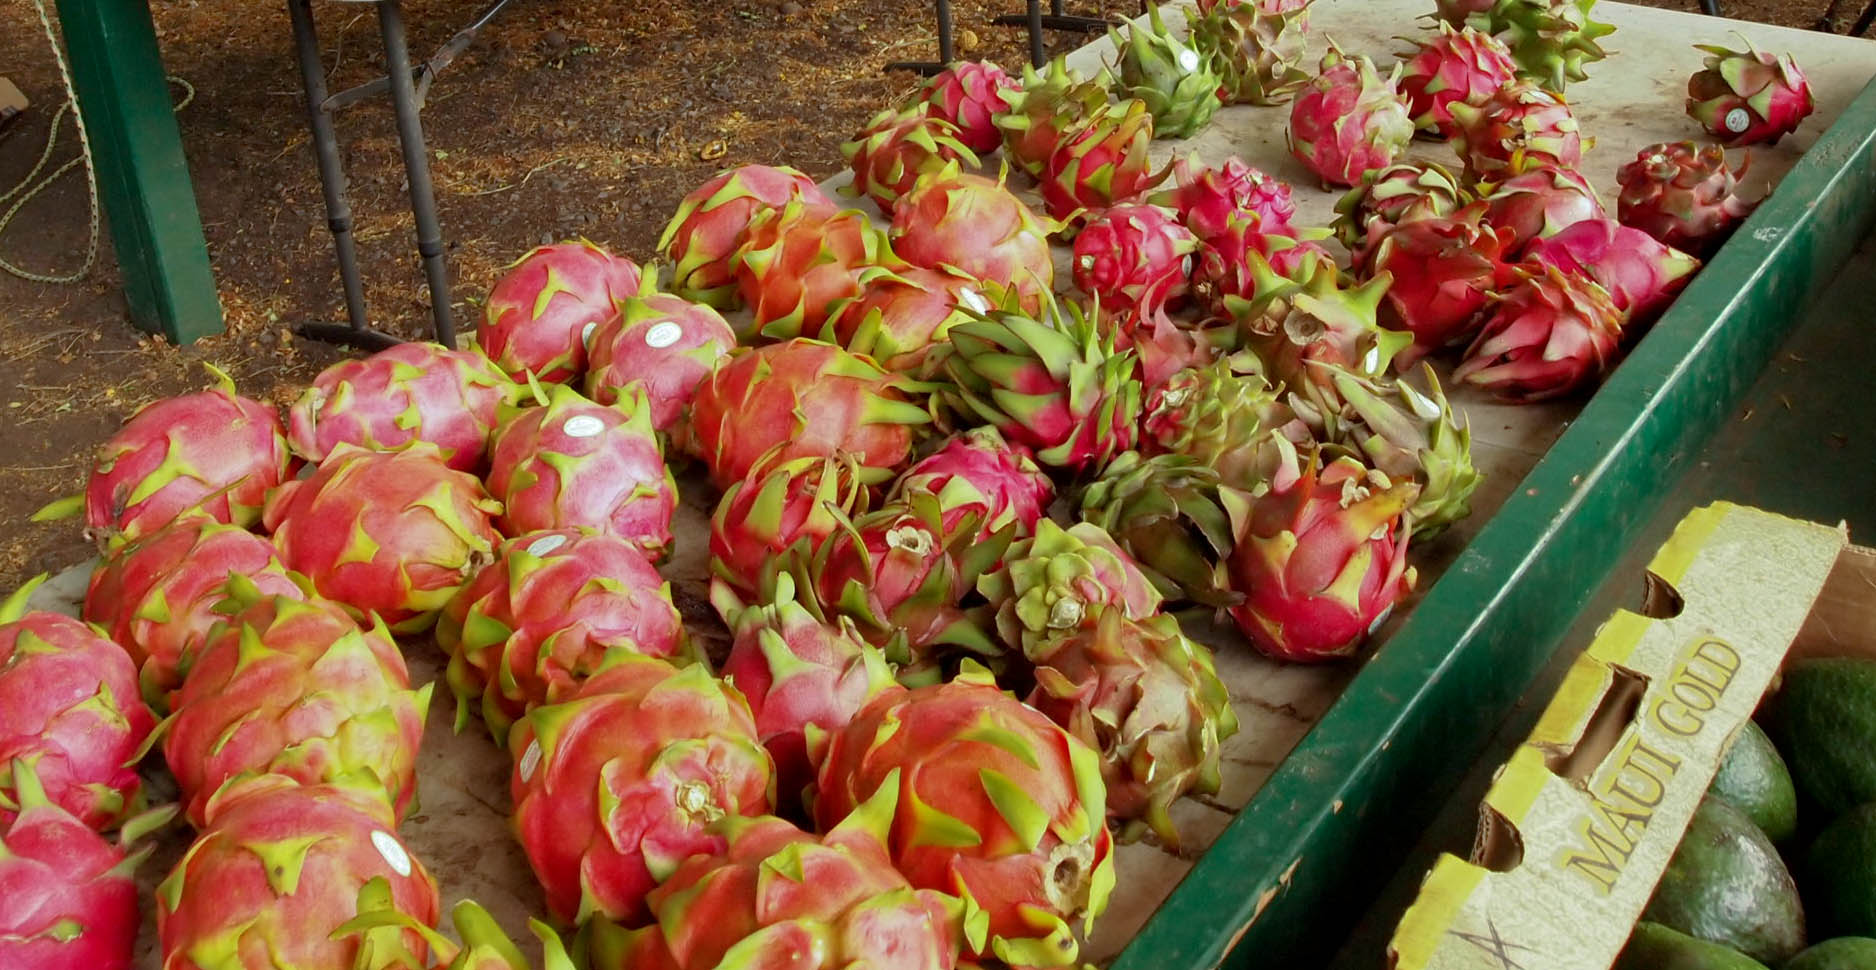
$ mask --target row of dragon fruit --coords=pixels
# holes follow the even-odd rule
[[[1747,211],[1720,143],[1653,146],[1620,170],[1620,209],[1611,220],[1579,167],[1583,137],[1560,90],[1602,55],[1587,0],[1462,0],[1388,73],[1331,45],[1314,77],[1301,70],[1309,10],[1302,0],[1214,0],[1181,38],[1154,13],[1116,41],[1113,69],[1084,79],[1060,61],[1015,80],[986,62],[953,65],[846,145],[855,192],[876,201],[886,224],[838,204],[798,170],[751,165],[722,172],[684,200],[647,267],[582,240],[531,251],[493,288],[472,350],[411,343],[328,368],[283,416],[229,383],[143,408],[103,448],[83,495],[47,509],[82,517],[103,551],[79,619],[26,610],[29,585],[0,611],[0,962],[10,968],[128,968],[140,918],[135,842],[179,813],[197,834],[153,899],[163,969],[520,970],[530,963],[486,911],[464,901],[443,935],[438,886],[396,831],[416,796],[418,750],[434,685],[414,686],[402,649],[442,649],[459,732],[480,725],[511,758],[512,823],[553,921],[533,923],[548,969],[1069,967],[1116,886],[1115,840],[1181,841],[1171,806],[1221,787],[1221,745],[1239,729],[1209,648],[1184,635],[1177,610],[1220,611],[1267,657],[1301,663],[1349,655],[1413,586],[1408,548],[1465,517],[1478,480],[1465,427],[1421,359],[1456,352],[1455,382],[1524,402],[1590,387]],[[1350,187],[1331,228],[1295,227],[1291,188],[1235,159],[1153,168],[1148,143],[1198,132],[1224,103],[1288,103],[1293,154],[1326,184]],[[1689,85],[1688,114],[1724,146],[1777,140],[1810,111],[1810,91],[1790,58],[1713,48]],[[726,656],[706,656],[663,576],[679,501],[675,472],[718,497],[707,540],[709,601],[732,634]],[[180,804],[146,812],[139,766],[158,747]],[[1449,139],[1464,170],[1395,161],[1414,136]],[[1057,285],[1051,247],[1072,240],[1071,287]],[[1008,186],[1012,167],[1035,180],[1041,212]]]

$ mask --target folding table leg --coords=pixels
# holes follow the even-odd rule
[[[455,347],[455,329],[450,304],[448,272],[417,101],[400,0],[379,0],[378,11],[392,96],[418,236],[418,248],[424,267],[430,292],[436,339],[447,347]]]
[[[1871,0],[1852,27],[1849,32],[1849,36],[1863,36],[1876,21],[1876,0]]]
[[[923,62],[909,61],[888,63],[884,69],[888,71],[910,70],[929,76],[941,71],[955,60],[953,19],[949,0],[935,0],[938,36],[939,58],[938,62]]]
[[[1046,14],[1041,13],[1040,0],[1029,0],[1025,14],[1000,16],[993,19],[992,24],[1004,26],[1025,26],[1031,33],[1032,56],[1041,48],[1040,35],[1043,29],[1074,32],[1092,33],[1105,32],[1111,26],[1111,22],[1103,18],[1068,15],[1065,11],[1063,0],[1050,0],[1050,11]]]

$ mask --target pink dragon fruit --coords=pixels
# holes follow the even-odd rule
[[[1545,266],[1505,293],[1489,312],[1481,331],[1452,377],[1457,382],[1474,384],[1512,402],[1523,403],[1558,397],[1590,385],[1612,366],[1622,335],[1622,315],[1605,289],[1588,279],[1565,275],[1553,266]]]
[[[507,536],[549,529],[580,528],[616,536],[639,548],[649,559],[661,559],[672,542],[671,525],[678,498],[675,482],[663,458],[643,388],[627,387],[614,405],[599,405],[564,386],[553,387],[545,406],[520,410],[499,426],[492,443],[488,488],[503,510],[497,522]]]
[[[361,360],[342,361],[323,370],[289,410],[288,440],[295,453],[317,463],[340,441],[375,451],[397,451],[418,440],[438,445],[451,468],[473,472],[481,467],[500,406],[518,403],[523,390],[478,351],[454,351],[432,343],[402,343]]]
[[[1409,535],[1403,512],[1414,503],[1419,487],[1411,482],[1396,483],[1353,458],[1343,456],[1325,464],[1312,452],[1291,485],[1254,499],[1229,489],[1223,495],[1236,537],[1235,548],[1225,567],[1233,585],[1245,598],[1228,611],[1255,648],[1273,658],[1290,661],[1323,661],[1352,653],[1413,586],[1413,573],[1407,563]]]
[[[633,925],[648,917],[644,895],[692,854],[722,852],[726,843],[715,824],[730,815],[761,815],[770,811],[773,788],[772,765],[743,697],[699,664],[677,669],[664,661],[619,650],[565,702],[535,709],[515,725],[509,739],[517,764],[511,781],[514,829],[556,918],[572,924],[596,915]]]
[[[79,819],[48,798],[29,764],[18,760],[11,765],[19,809],[0,834],[0,885],[8,888],[0,898],[0,964],[11,970],[130,970],[140,919],[135,872],[152,849],[148,846],[129,854],[125,851],[138,836],[166,821],[168,814],[146,816],[125,828],[121,845],[113,845]]]
[[[1080,627],[1101,611],[1112,608],[1132,619],[1145,619],[1158,613],[1164,599],[1136,561],[1101,526],[1081,521],[1066,530],[1048,519],[1039,523],[1034,537],[1009,546],[1003,566],[980,577],[976,587],[996,610],[996,626],[1003,643],[1030,652],[1050,636]]]
[[[1200,245],[1193,277],[1193,289],[1215,317],[1230,317],[1232,301],[1256,299],[1259,276],[1253,267],[1259,263],[1279,276],[1288,276],[1299,272],[1304,265],[1316,259],[1329,259],[1328,253],[1317,242],[1326,232],[1285,227],[1268,230],[1251,214],[1247,212],[1232,217],[1224,231]]]
[[[1398,86],[1408,101],[1415,126],[1449,139],[1460,133],[1449,107],[1455,102],[1475,106],[1483,105],[1498,90],[1515,82],[1518,67],[1504,43],[1469,26],[1456,30],[1450,24],[1440,22],[1438,37],[1418,45],[1415,51],[1401,55],[1405,66]]]
[[[1666,245],[1703,257],[1710,256],[1759,203],[1746,201],[1737,194],[1738,180],[1745,174],[1750,158],[1736,170],[1728,170],[1724,149],[1716,144],[1703,146],[1689,141],[1649,146],[1619,170],[1618,222],[1643,231]]]
[[[992,117],[1003,136],[1005,158],[1031,177],[1041,179],[1045,162],[1070,136],[1071,131],[1095,115],[1108,109],[1111,102],[1105,79],[1086,80],[1068,68],[1065,57],[1057,57],[1047,65],[1046,72],[1025,65],[1022,83],[1006,95],[1009,109]]]
[[[619,316],[592,334],[584,388],[587,396],[599,404],[615,404],[626,387],[637,384],[646,394],[653,428],[669,434],[679,424],[698,386],[737,343],[736,334],[723,317],[707,305],[646,289],[619,302]]]
[[[208,826],[156,891],[156,919],[165,970],[223,970],[228,967],[282,966],[387,970],[409,966],[376,949],[367,954],[359,937],[338,933],[357,913],[361,891],[375,880],[384,888],[385,904],[422,926],[433,926],[439,918],[440,900],[434,880],[396,834],[391,810],[369,791],[342,785],[303,786],[281,775],[269,775],[226,788],[210,801]],[[404,931],[399,949],[421,960],[428,952],[422,934]]]
[[[1413,138],[1414,126],[1407,103],[1396,88],[1400,70],[1398,66],[1387,79],[1380,78],[1373,63],[1364,55],[1349,56],[1332,44],[1320,63],[1320,74],[1309,82],[1293,102],[1287,138],[1291,153],[1325,185],[1353,186],[1359,184],[1366,172],[1388,166]]]
[[[211,365],[219,386],[201,392],[158,400],[139,409],[100,449],[83,495],[57,501],[34,513],[33,521],[56,519],[84,511],[88,534],[102,544],[119,539],[132,539],[170,524],[186,512],[199,510],[226,524],[248,527],[259,521],[268,490],[289,478],[295,465],[276,409],[236,394],[232,379]]]
[[[965,318],[962,306],[989,307],[989,303],[978,289],[978,280],[950,271],[911,267],[895,271],[880,269],[865,274],[863,294],[822,334],[855,354],[870,357],[888,370],[917,378],[929,376],[933,359],[932,349],[943,345],[951,325]]]
[[[1085,293],[1096,299],[1103,310],[1134,313],[1162,308],[1180,299],[1187,290],[1190,263],[1199,243],[1193,233],[1179,222],[1174,211],[1154,205],[1123,205],[1109,208],[1093,219],[1076,237],[1072,262],[1075,284]]]
[[[881,111],[852,140],[839,147],[854,175],[853,181],[843,192],[872,199],[883,214],[891,214],[894,202],[914,185],[922,175],[941,170],[948,163],[959,160],[975,168],[980,163],[972,150],[959,140],[961,133],[955,124],[927,112],[923,104]]]
[[[1054,285],[1054,266],[1047,237],[1054,228],[1040,219],[1000,181],[948,170],[923,179],[895,205],[889,236],[895,254],[915,265],[934,270],[953,270],[983,282],[993,294],[1011,290],[1021,295],[1025,306],[1038,307]]]
[[[212,797],[233,779],[277,773],[310,785],[369,776],[399,818],[407,813],[416,793],[416,760],[433,685],[412,690],[408,670],[395,642],[381,624],[362,630],[333,608],[284,597],[269,599],[237,578],[231,588],[240,611],[213,632],[195,656],[183,685],[172,698],[173,713],[164,740],[164,756],[178,782],[192,825],[206,826]]]
[[[814,179],[795,168],[749,165],[721,171],[684,198],[657,245],[674,266],[670,287],[676,295],[720,309],[734,309],[741,304],[733,271],[735,255],[743,249],[751,225],[764,215],[796,201],[831,211],[836,204],[819,189]]]
[[[1366,173],[1361,185],[1352,189],[1337,201],[1330,232],[1350,251],[1355,269],[1363,265],[1368,248],[1382,235],[1397,225],[1420,218],[1450,216],[1473,199],[1472,194],[1460,186],[1458,177],[1438,164],[1400,163]]]
[[[456,728],[464,727],[475,704],[497,744],[505,745],[510,725],[533,708],[566,700],[601,663],[609,650],[624,649],[659,658],[691,659],[692,653],[668,585],[639,548],[614,536],[565,529],[527,533],[505,542],[495,563],[483,570],[444,607],[436,631],[438,645],[451,656],[446,677],[457,698]]]
[[[1006,441],[993,427],[977,427],[954,436],[933,453],[910,468],[895,483],[888,501],[905,502],[912,494],[927,493],[936,496],[947,517],[947,529],[954,527],[956,516],[972,511],[980,517],[980,538],[985,539],[1015,523],[1014,538],[1031,536],[1056,493],[1052,482],[1035,463],[1033,454],[1027,447]]]
[[[1456,102],[1448,107],[1458,130],[1451,142],[1471,175],[1480,180],[1501,180],[1542,167],[1569,170],[1579,168],[1585,147],[1577,118],[1560,95],[1532,84],[1521,82],[1500,88],[1478,106]]]
[[[987,61],[957,61],[929,79],[916,95],[916,103],[923,106],[929,115],[953,124],[958,130],[958,139],[973,152],[983,154],[994,150],[1002,143],[1002,133],[995,123],[995,117],[1010,110],[1007,96],[1018,89],[1018,83],[994,63]]]
[[[897,785],[896,811],[887,830],[891,862],[915,887],[956,894],[987,919],[987,939],[966,942],[967,958],[989,953],[1012,966],[1034,968],[1074,967],[1078,951],[1073,923],[1090,921],[1104,910],[1114,883],[1111,836],[1104,822],[1106,795],[1098,754],[1038,712],[998,689],[986,670],[970,663],[952,682],[878,695],[843,729],[833,734],[819,774],[815,813],[820,828],[831,829],[889,786]]]
[[[83,608],[83,618],[107,631],[111,639],[123,648],[137,667],[144,699],[161,710],[168,693],[181,685],[183,672],[212,627],[225,617],[214,609],[225,597],[225,588],[231,576],[244,577],[267,595],[304,598],[308,595],[286,571],[272,542],[241,529],[196,516],[114,550],[91,576]]]
[[[1217,168],[1202,167],[1194,160],[1183,158],[1174,160],[1171,172],[1175,188],[1154,194],[1152,204],[1174,208],[1186,227],[1202,242],[1209,242],[1228,232],[1231,220],[1246,213],[1256,216],[1256,225],[1267,231],[1280,233],[1289,226],[1295,210],[1291,186],[1249,166],[1234,155]]]
[[[1503,255],[1503,241],[1492,227],[1481,224],[1482,207],[1476,203],[1450,218],[1427,218],[1404,223],[1385,233],[1371,248],[1365,267],[1368,277],[1391,276],[1392,281],[1383,298],[1378,319],[1382,327],[1414,334],[1413,344],[1396,355],[1393,364],[1403,372],[1424,355],[1469,339],[1489,296],[1514,281]]]
[[[511,266],[490,291],[484,319],[477,327],[476,342],[493,362],[518,382],[530,375],[546,384],[576,381],[586,368],[585,342],[592,332],[617,314],[615,302],[639,291],[642,274],[636,264],[583,239],[535,248]]]
[[[807,339],[797,339],[739,352],[726,359],[699,389],[692,406],[689,450],[709,465],[714,483],[722,489],[746,477],[759,460],[777,447],[788,458],[851,453],[865,470],[869,484],[888,476],[909,457],[914,428],[932,420],[926,409],[912,400],[917,389],[910,382],[834,345]]]
[[[845,516],[859,515],[870,506],[870,492],[861,484],[862,470],[852,455],[840,451],[830,456],[788,457],[780,452],[759,461],[748,477],[726,490],[712,518],[710,540],[712,600],[727,623],[761,592],[771,587],[773,571],[786,567],[788,558],[808,562],[822,543],[839,528]]]
[[[1703,70],[1689,78],[1686,113],[1729,147],[1774,143],[1792,132],[1815,110],[1815,99],[1805,76],[1789,54],[1775,55],[1755,49],[1748,40],[1744,52],[1716,45],[1694,45],[1707,54]]]
[[[1624,332],[1632,332],[1659,317],[1700,266],[1700,260],[1660,243],[1648,234],[1606,219],[1580,222],[1547,239],[1537,241],[1527,250],[1526,261],[1539,266],[1553,266],[1566,274],[1587,277],[1607,290],[1617,309],[1627,315]]]
[[[361,618],[375,613],[396,632],[420,632],[430,626],[438,609],[491,557],[497,537],[490,518],[502,509],[471,475],[449,469],[436,446],[421,443],[396,453],[369,452],[346,444],[338,444],[310,477],[283,484],[268,501],[265,519],[286,567],[309,578],[314,590]]]
[[[1521,255],[1534,240],[1550,237],[1579,222],[1605,220],[1607,216],[1595,190],[1580,172],[1548,166],[1539,166],[1496,183],[1484,198],[1488,208],[1485,223],[1497,229],[1510,255]]]
[[[857,209],[830,210],[804,203],[792,203],[762,216],[750,228],[744,246],[735,257],[733,272],[743,300],[750,308],[755,335],[780,340],[817,333],[841,315],[863,292],[862,276],[866,268],[894,262],[884,236]]]
[[[23,804],[22,783],[13,766],[26,763],[36,775],[36,785],[51,801],[95,829],[105,829],[118,823],[141,808],[141,783],[134,764],[156,721],[139,696],[135,667],[122,649],[104,637],[102,631],[64,615],[40,611],[27,612],[27,600],[46,578],[41,575],[0,604],[0,710],[6,713],[0,721],[0,824],[11,822]]]
[[[773,597],[736,615],[731,623],[735,638],[720,675],[746,697],[760,738],[774,760],[778,795],[782,805],[798,805],[803,791],[814,782],[828,733],[845,727],[863,706],[880,693],[899,688],[881,650],[866,642],[850,619],[839,615],[824,623],[796,600],[792,576],[781,574]]]
[[[1083,215],[1140,198],[1165,178],[1166,171],[1154,172],[1147,149],[1154,136],[1154,120],[1145,103],[1136,99],[1101,110],[1067,133],[1066,138],[1044,159],[1038,188],[1046,210],[1053,219],[1066,223],[1077,222]]]

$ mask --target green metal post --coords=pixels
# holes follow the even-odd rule
[[[57,0],[79,102],[91,138],[93,162],[133,321],[139,327],[183,344],[222,331],[222,317],[203,232],[150,13],[145,0]]]

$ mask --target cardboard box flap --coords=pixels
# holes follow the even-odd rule
[[[1599,629],[1590,647],[1573,665],[1527,741],[1514,752],[1487,793],[1471,861],[1443,855],[1395,932],[1389,964],[1402,970],[1608,970],[1647,901],[1707,787],[1730,736],[1754,711],[1848,542],[1843,531],[1722,502],[1691,512],[1651,561],[1643,612],[1619,611]],[[1876,578],[1874,559],[1862,579]]]

